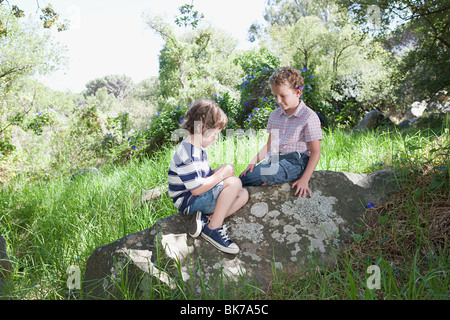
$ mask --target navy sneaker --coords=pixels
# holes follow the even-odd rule
[[[202,211],[197,211],[194,215],[194,219],[192,223],[191,224],[189,231],[190,236],[195,238],[199,236],[203,229],[204,225],[209,223],[209,220],[206,215],[201,212]]]
[[[207,223],[202,230],[201,236],[215,247],[223,252],[231,254],[235,254],[239,253],[239,248],[229,237],[226,231],[226,227],[220,227],[216,229],[210,229]]]

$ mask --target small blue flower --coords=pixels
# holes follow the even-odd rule
[[[302,69],[301,72],[306,72],[308,69],[306,67]]]
[[[136,148],[135,144],[134,146],[133,144],[132,149],[135,150]]]
[[[374,206],[375,205],[371,202],[369,202],[366,206],[366,208],[373,208]]]

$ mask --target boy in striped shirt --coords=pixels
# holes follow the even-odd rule
[[[303,79],[299,71],[291,67],[282,67],[275,71],[269,79],[272,91],[279,107],[270,114],[267,126],[267,132],[269,133],[268,142],[250,162],[246,169],[241,173],[240,177],[244,186],[270,185],[293,181],[292,188],[296,188],[294,193],[300,197],[312,196],[309,187],[309,181],[320,158],[322,134],[319,118],[315,112],[306,106],[300,98],[302,94],[304,83]]]
[[[210,100],[198,100],[186,113],[183,127],[188,133],[188,137],[181,142],[172,159],[168,172],[169,194],[178,210],[185,214],[192,214],[194,218],[188,233],[193,237],[201,236],[221,251],[232,254],[238,254],[239,248],[229,237],[223,225],[224,219],[239,210],[248,200],[248,191],[243,188],[240,179],[234,175],[234,167],[230,165],[223,165],[215,169],[211,169],[205,149],[217,139],[219,134],[226,126],[228,120],[225,114],[216,103]]]

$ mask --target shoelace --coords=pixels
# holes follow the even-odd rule
[[[225,225],[223,225],[222,229],[218,230],[218,231],[222,238],[225,242],[231,241],[231,240],[228,234],[227,233],[227,226]]]

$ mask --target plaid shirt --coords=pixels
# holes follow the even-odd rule
[[[305,105],[301,100],[295,112],[295,113],[289,116],[280,108],[276,109],[270,114],[267,127],[267,132],[272,134],[273,137],[270,149],[267,155],[268,156],[280,153],[285,154],[293,152],[303,153],[309,155],[310,155],[310,151],[308,142],[317,140],[322,141],[322,134],[320,120],[315,112]]]

